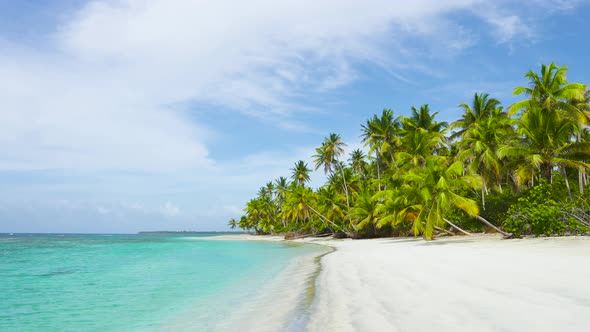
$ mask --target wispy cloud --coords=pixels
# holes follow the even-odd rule
[[[302,128],[293,114],[300,107],[298,100],[302,96],[339,88],[355,80],[357,76],[356,62],[376,63],[396,74],[416,62],[416,55],[396,51],[400,45],[412,38],[444,42],[447,49],[468,47],[473,43],[470,35],[446,16],[451,13],[472,8],[477,1],[469,0],[430,1],[420,0],[412,2],[374,0],[367,2],[313,1],[289,2],[265,1],[244,2],[224,1],[153,0],[149,1],[114,0],[91,2],[70,16],[64,17],[60,26],[45,37],[53,43],[41,51],[14,45],[0,55],[0,69],[3,79],[0,83],[1,117],[7,129],[0,133],[1,160],[0,169],[68,168],[79,169],[141,169],[154,170],[212,165],[207,153],[207,127],[187,119],[187,113],[172,106],[188,102],[225,106],[262,119],[273,119],[287,128]],[[511,35],[508,27],[502,39]]]

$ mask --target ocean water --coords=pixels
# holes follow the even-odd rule
[[[303,313],[305,296],[301,280],[313,273],[312,258],[326,252],[325,247],[260,241],[208,241],[194,235],[182,236],[167,234],[111,235],[66,235],[0,234],[0,331],[104,331],[229,330],[233,326],[243,326],[241,320],[256,321],[256,307],[274,308],[279,311],[291,310],[287,316],[292,318]],[[278,298],[267,293],[290,289],[289,303],[271,303]],[[306,273],[298,276],[286,275],[290,268],[292,273]],[[293,323],[283,322],[281,326],[293,326]],[[269,330],[277,327],[263,326]],[[292,283],[295,276],[299,282]]]

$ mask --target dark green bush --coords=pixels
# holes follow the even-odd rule
[[[480,215],[491,223],[497,226],[501,226],[503,222],[507,217],[507,213],[509,209],[512,205],[516,204],[518,200],[522,193],[514,193],[509,188],[500,193],[494,192],[486,196],[486,201],[485,210],[481,205],[481,201],[479,201],[480,209]]]
[[[536,186],[526,189],[518,199],[517,202],[509,207],[506,213],[506,217],[502,225],[505,230],[517,236],[532,234],[536,236],[543,235],[549,236],[554,235],[575,234],[585,232],[589,229],[571,217],[571,210],[574,204],[568,201],[567,191],[564,191],[565,186],[562,179],[557,179],[553,184],[542,182]]]

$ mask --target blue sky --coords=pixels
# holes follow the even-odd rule
[[[392,108],[398,115],[409,114],[410,107],[427,103],[447,122],[459,117],[458,103],[470,100],[474,92],[488,92],[508,106],[517,99],[510,94],[515,86],[525,84],[524,73],[552,61],[570,66],[569,80],[590,84],[590,50],[587,42],[590,5],[585,1],[561,0],[487,1],[471,0],[413,1],[377,0],[355,1],[257,1],[119,0],[89,1],[0,1],[0,227],[0,232],[132,232],[143,230],[225,230],[228,217],[239,217],[243,203],[270,179],[289,175],[289,169],[298,158],[309,162],[314,149],[330,131],[340,133],[351,149],[359,146],[360,124],[384,108]],[[312,179],[315,186],[322,185],[323,175],[318,171]]]

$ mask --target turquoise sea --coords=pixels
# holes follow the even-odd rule
[[[326,251],[324,247],[261,241],[211,241],[202,239],[202,235],[145,234],[133,235],[114,235],[0,234],[0,331],[107,331],[222,330],[241,325],[240,321],[255,318],[257,305],[273,307],[272,296],[264,296],[264,292],[289,289],[289,276],[285,273],[296,261],[301,265],[304,257],[308,267],[295,269],[310,274],[309,262]],[[300,289],[294,289],[298,304],[290,315],[293,320],[304,313],[305,292]]]

